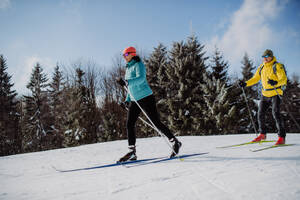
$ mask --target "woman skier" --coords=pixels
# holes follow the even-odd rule
[[[128,109],[126,128],[127,128],[128,144],[129,152],[120,158],[118,162],[123,162],[137,159],[136,152],[136,142],[135,125],[141,111],[140,107],[144,110],[148,117],[153,123],[155,127],[159,130],[168,138],[172,145],[173,150],[170,157],[174,157],[178,153],[181,146],[182,145],[166,126],[160,121],[158,111],[157,111],[155,98],[146,78],[146,69],[143,63],[137,53],[135,47],[129,47],[123,50],[123,56],[127,63],[126,68],[125,78],[126,82],[121,78],[116,81],[123,87],[127,85],[128,91],[126,99],[123,103]]]

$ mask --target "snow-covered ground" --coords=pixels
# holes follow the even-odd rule
[[[77,171],[64,173],[56,171],[52,166],[61,169],[72,169],[92,167],[113,163],[127,151],[127,141],[116,141],[50,151],[16,155],[5,157],[0,157],[0,199],[17,200],[56,200],[60,199],[81,200],[96,200],[128,199],[132,200],[153,199],[165,200],[169,199],[188,200],[202,199],[206,200],[233,199],[296,200],[300,200],[300,134],[287,134],[287,143],[294,143],[296,146],[283,147],[254,153],[248,150],[266,146],[271,144],[254,144],[241,147],[226,149],[219,149],[215,147],[250,141],[256,135],[239,135],[188,137],[179,137],[183,144],[181,155],[210,152],[207,154],[186,158],[182,161],[177,159],[163,162],[139,165],[118,166]],[[139,159],[167,156],[170,151],[162,139],[157,137],[137,140],[137,153]],[[269,134],[268,139],[277,139],[276,134]]]

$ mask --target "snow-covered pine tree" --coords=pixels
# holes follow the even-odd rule
[[[52,134],[53,138],[52,143],[55,147],[62,147],[62,144],[64,136],[64,128],[63,130],[64,119],[63,115],[65,110],[68,109],[64,104],[63,93],[64,84],[63,83],[63,77],[62,73],[58,64],[57,65],[54,70],[51,83],[49,85],[49,103],[51,112],[48,114],[51,114],[51,122]]]
[[[155,94],[155,95],[158,99],[162,99],[166,97],[166,93],[164,89],[162,87],[162,83],[167,79],[165,71],[167,64],[167,51],[165,46],[161,44],[159,44],[150,55],[149,58],[144,60],[147,70],[147,79],[151,88]]]
[[[299,133],[300,131],[300,88],[299,77],[295,76],[291,78],[293,79],[292,80],[288,79],[287,87],[285,91],[284,92],[283,100],[281,104],[281,111],[285,125],[286,131],[289,132]]]
[[[25,151],[42,150],[48,148],[45,146],[46,142],[45,139],[47,134],[50,129],[49,124],[49,108],[47,96],[47,89],[48,85],[47,82],[48,80],[46,74],[43,73],[43,69],[39,63],[34,66],[29,83],[28,82],[27,87],[31,92],[31,96],[24,96],[25,100],[25,114],[24,121],[25,119],[24,141],[24,145]]]
[[[84,93],[82,93],[82,96],[85,96],[84,100],[85,110],[83,115],[84,119],[82,121],[81,125],[86,131],[86,132],[83,143],[93,143],[97,142],[97,134],[98,128],[101,122],[100,117],[100,110],[97,105],[96,100],[96,91],[98,86],[96,85],[97,79],[97,73],[96,69],[89,65],[88,66],[84,76]]]
[[[126,132],[124,131],[126,130],[121,130],[121,126],[123,129],[125,124],[123,120],[119,120],[120,110],[118,114],[118,109],[116,108],[120,107],[115,100],[111,100],[107,97],[105,97],[103,104],[101,108],[101,114],[102,122],[99,127],[101,135],[99,137],[99,141],[103,142],[110,141],[122,138],[123,139],[126,134],[121,134]],[[122,114],[124,120],[125,118],[126,118],[124,114],[124,110]]]
[[[227,82],[228,76],[228,62],[224,61],[224,60],[223,56],[217,47],[215,47],[215,49],[214,53],[212,57],[211,64],[211,70],[212,68],[211,76],[215,78],[216,80],[220,80],[222,82]]]
[[[255,70],[255,66],[253,66],[253,62],[250,59],[247,53],[245,53],[245,54],[241,63],[242,63],[242,80],[245,81],[246,81],[253,77]],[[258,87],[259,86],[256,85],[246,88],[247,92],[247,97],[249,97],[253,99],[258,99],[261,93],[261,91],[258,91]]]
[[[6,72],[7,66],[5,58],[0,54],[0,156],[3,156],[13,154],[19,152],[20,148],[19,141],[21,137],[19,136],[20,132],[19,127],[19,115],[17,112],[17,102],[16,98],[17,94],[12,88],[14,84],[11,83],[11,76]]]
[[[205,100],[206,106],[206,113],[204,117],[206,132],[211,134],[226,133],[235,133],[239,131],[239,129],[236,122],[239,120],[239,116],[236,115],[237,106],[236,105],[237,103],[234,88],[236,87],[230,83],[228,75],[228,62],[224,60],[222,53],[216,48],[211,60],[211,72],[204,74],[205,83],[201,85],[204,91],[203,95]]]
[[[206,73],[206,68],[205,62],[208,58],[204,56],[205,52],[203,52],[204,45],[200,44],[195,36],[193,36],[188,38],[187,42],[175,42],[170,52],[169,62],[166,69],[167,79],[163,85],[167,94],[167,103],[169,110],[169,115],[168,119],[171,129],[179,135],[194,134],[201,133],[203,126],[202,122],[204,102],[203,100],[202,93],[201,83],[203,83],[203,74]]]
[[[258,129],[257,119],[258,109],[258,102],[260,98],[261,94],[261,93],[259,85],[255,85],[250,87],[246,87],[244,90],[246,95],[249,107],[251,109],[251,113],[255,123],[256,129],[257,131]],[[240,126],[242,127],[242,132],[249,132],[253,133],[254,132],[254,128],[250,118],[248,110],[244,96],[243,96],[241,88],[237,87],[236,90],[240,91],[239,100],[240,104],[238,102],[239,114],[241,120],[242,118]],[[242,66],[242,81],[246,81],[253,77],[255,70],[255,68],[247,53],[246,52],[241,62]]]
[[[81,68],[77,68],[76,71],[76,80],[75,89],[73,93],[75,102],[75,105],[77,112],[74,113],[76,113],[76,117],[79,122],[80,129],[81,129],[80,133],[80,137],[82,140],[84,136],[86,131],[83,126],[84,116],[87,111],[86,103],[87,101],[87,89],[84,84],[84,77],[85,73]]]
[[[65,88],[66,93],[65,96],[68,96],[69,100],[66,103],[69,109],[66,116],[64,116],[66,119],[65,129],[65,133],[63,145],[66,147],[71,146],[76,146],[81,144],[81,143],[84,139],[86,132],[86,131],[82,125],[84,120],[84,115],[87,110],[86,108],[85,101],[86,96],[85,98],[86,89],[83,83],[83,77],[85,73],[82,69],[78,68],[76,68],[75,73],[76,71],[75,78],[75,83],[73,84],[69,84],[67,88]]]
[[[167,52],[166,47],[162,44],[160,43],[157,47],[156,46],[150,56],[144,60],[146,66],[147,72],[147,79],[152,90],[155,96],[157,103],[157,108],[160,114],[160,118],[163,123],[167,124],[168,122],[168,118],[169,112],[168,107],[166,103],[166,98],[167,96],[165,88],[163,84],[168,81],[166,73],[166,68],[168,63]],[[156,135],[155,131],[147,126],[143,124],[142,132],[148,132],[147,135]]]
[[[66,147],[79,145],[79,137],[76,137],[76,136],[80,129],[78,120],[76,118],[76,111],[77,113],[75,102],[76,100],[73,94],[75,89],[76,88],[69,83],[71,82],[66,81],[66,83],[64,86],[62,94],[64,102],[63,103],[63,110],[61,110],[62,119],[61,123],[63,132],[63,146]]]
[[[210,76],[205,73],[204,78],[205,84],[201,84],[203,91],[203,95],[206,105],[206,111],[203,119],[205,124],[206,133],[212,134],[233,133],[236,127],[236,118],[237,120],[236,111],[236,106],[231,103],[231,98],[230,87],[228,87],[226,81],[227,77],[222,77],[225,79],[216,79],[215,76]]]

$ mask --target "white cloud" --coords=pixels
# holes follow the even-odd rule
[[[0,0],[0,9],[5,9],[10,7],[11,5],[11,0]]]
[[[229,25],[222,36],[214,36],[208,44],[208,51],[212,51],[213,47],[216,45],[224,54],[226,59],[232,64],[236,64],[235,68],[240,67],[240,66],[235,63],[240,63],[246,51],[250,57],[256,56],[258,52],[260,53],[266,48],[270,45],[276,36],[269,23],[277,17],[287,1],[283,1],[279,2],[276,0],[245,0],[242,5],[240,9],[235,12],[231,18]]]

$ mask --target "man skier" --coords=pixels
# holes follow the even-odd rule
[[[270,105],[272,105],[272,113],[274,118],[276,122],[276,126],[278,131],[278,139],[275,145],[285,144],[285,140],[286,134],[283,121],[280,114],[280,104],[282,99],[284,86],[287,84],[287,78],[285,70],[283,65],[277,62],[271,50],[267,49],[262,55],[263,59],[263,63],[259,66],[256,72],[253,77],[249,80],[245,82],[240,80],[239,85],[242,87],[248,87],[253,85],[257,83],[261,80],[262,84],[262,96],[259,105],[258,117],[259,129],[260,135],[253,140],[253,142],[258,142],[266,139],[266,133],[265,116],[266,112]]]
[[[137,56],[136,49],[133,47],[129,47],[123,50],[123,56],[127,63],[126,68],[125,79],[127,83],[121,78],[116,81],[122,86],[127,86],[129,91],[125,100],[124,104],[129,108],[127,116],[127,122],[126,129],[127,127],[128,144],[129,152],[119,159],[119,162],[122,162],[137,159],[135,146],[136,142],[135,128],[135,124],[141,112],[141,110],[137,104],[138,103],[141,107],[144,110],[155,126],[158,129],[167,137],[172,144],[173,151],[169,157],[173,157],[178,153],[180,148],[182,144],[177,139],[165,125],[161,123],[158,112],[157,111],[155,98],[146,78],[146,69],[144,65],[139,56]]]

